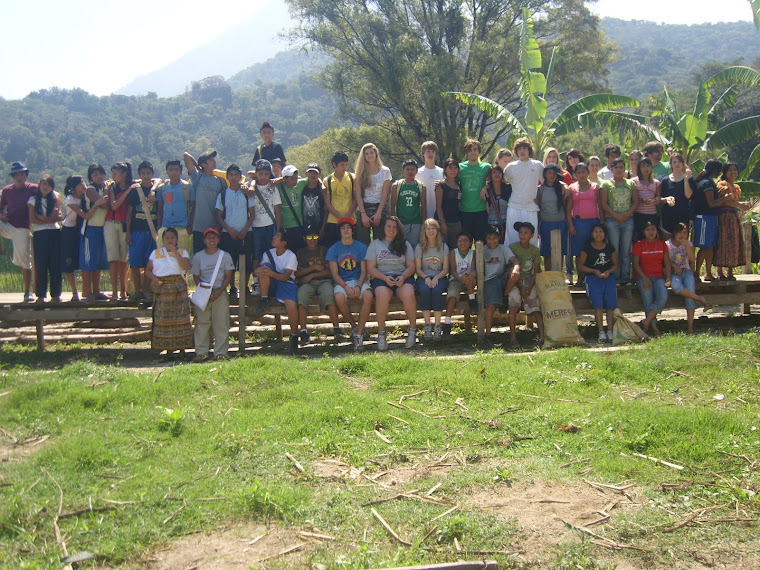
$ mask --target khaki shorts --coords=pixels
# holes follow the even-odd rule
[[[341,285],[335,284],[333,290],[334,296],[341,295],[347,297],[346,291]],[[363,297],[364,291],[373,291],[369,283],[366,280],[362,285],[360,291],[360,298]],[[346,285],[351,288],[358,286],[358,280],[354,279],[346,281]]]
[[[309,306],[313,297],[318,296],[320,304],[323,308],[335,304],[333,292],[333,283],[331,279],[317,279],[305,284],[299,285],[297,293],[297,300],[299,305]]]
[[[192,236],[188,234],[185,228],[175,228],[177,232],[178,236],[178,248],[188,251],[192,256],[191,245]],[[158,234],[157,248],[163,248],[163,234],[168,227],[161,227],[158,231],[157,236]]]
[[[0,221],[0,236],[4,237],[12,241],[13,249],[13,254],[12,263],[24,269],[31,270],[32,266],[31,249],[32,240],[29,228],[17,228],[13,226],[8,222]]]
[[[128,259],[128,247],[126,241],[126,234],[122,222],[106,221],[104,224],[104,237],[106,248],[107,258],[109,262],[115,262],[119,261],[127,263]]]
[[[527,298],[523,299],[516,284],[510,291],[508,297],[508,302],[510,307],[520,307],[524,302],[525,306],[525,313],[529,314],[540,311],[540,305],[537,291],[537,287],[535,284],[533,287]],[[530,281],[523,281],[524,284]]]

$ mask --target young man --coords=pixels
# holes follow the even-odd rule
[[[217,152],[213,150],[198,157],[198,162],[188,153],[184,153],[184,161],[190,176],[195,195],[195,204],[191,200],[192,217],[190,221],[193,232],[193,251],[201,251],[205,246],[203,236],[206,229],[210,227],[217,227],[217,220],[215,207],[217,195],[228,186],[225,180],[214,175]]]
[[[29,170],[22,162],[14,162],[11,166],[10,175],[14,182],[4,187],[0,195],[0,236],[12,240],[13,252],[12,264],[21,266],[24,290],[24,302],[32,302],[34,298],[30,290],[32,273],[31,236],[29,229],[29,215],[27,203],[29,199],[35,195],[38,188],[36,184],[27,183]]]
[[[426,202],[425,213],[423,217],[423,221],[429,218],[434,218],[436,210],[436,199],[434,189],[435,185],[435,181],[444,179],[444,173],[442,168],[436,165],[436,161],[438,149],[437,144],[433,141],[427,141],[421,144],[421,155],[425,164],[418,170],[417,177],[423,184],[426,189]]]
[[[325,228],[327,219],[324,196],[324,189],[321,178],[321,167],[316,163],[308,163],[306,170],[307,183],[303,190],[301,196],[301,208],[304,232],[318,235],[322,245],[324,245]]]
[[[603,181],[613,179],[612,167],[611,165],[613,161],[620,158],[621,152],[619,145],[610,143],[604,146],[604,155],[607,160],[607,165],[599,171],[598,178]]]
[[[300,341],[302,345],[310,342],[309,334],[306,328],[307,320],[307,308],[313,297],[318,296],[322,309],[326,308],[333,326],[333,336],[336,341],[341,341],[338,313],[333,294],[333,283],[329,266],[326,258],[327,248],[318,244],[319,235],[310,232],[305,236],[307,245],[297,252],[298,269],[295,274],[299,286],[297,291],[298,313],[300,332]]]
[[[543,321],[537,291],[535,287],[535,275],[541,271],[540,263],[541,261],[540,250],[530,242],[535,232],[535,228],[530,222],[517,222],[514,228],[518,232],[519,241],[513,243],[509,246],[516,259],[516,264],[513,269],[513,274],[517,274],[516,282],[511,278],[505,290],[508,296],[509,308],[510,341],[513,349],[519,349],[520,345],[516,338],[516,316],[524,302],[526,315],[535,314],[539,335],[538,344],[544,344],[544,332]]]
[[[132,301],[151,297],[150,293],[144,292],[144,283],[140,272],[146,267],[150,255],[156,248],[156,244],[151,233],[148,221],[148,216],[153,222],[154,227],[160,227],[158,216],[158,206],[156,202],[151,203],[147,200],[153,187],[154,168],[149,161],[142,161],[138,168],[138,175],[140,179],[140,187],[131,192],[127,200],[128,207],[126,225],[126,237],[129,250],[129,263],[132,280],[136,291],[131,297]],[[142,192],[149,211],[145,212],[143,208],[143,203],[138,192]]]
[[[349,216],[353,219],[355,215],[356,205],[354,194],[354,176],[347,172],[349,156],[343,151],[336,151],[331,158],[331,162],[333,169],[333,174],[326,176],[323,182],[323,195],[326,209],[329,214],[326,225],[324,243],[329,247],[340,239],[337,223],[340,218]]]
[[[650,141],[643,147],[642,151],[646,157],[650,158],[652,162],[652,170],[654,178],[661,179],[667,177],[670,173],[670,166],[668,162],[663,162],[662,160],[664,149],[663,145],[657,141]]]
[[[539,186],[543,179],[543,165],[540,161],[532,159],[533,149],[530,139],[523,137],[516,140],[513,151],[519,159],[507,165],[504,174],[504,180],[512,185],[512,193],[508,203],[505,243],[512,243],[518,240],[517,230],[512,230],[517,222],[531,222],[535,228],[538,223],[538,215],[539,207],[536,201]],[[535,235],[531,240],[534,245],[539,244]]]
[[[229,253],[232,258],[235,271],[239,271],[239,257],[245,254],[246,284],[252,272],[251,265],[251,252],[253,248],[253,234],[249,231],[254,220],[253,200],[248,198],[241,186],[243,178],[242,171],[238,165],[232,164],[226,169],[226,177],[230,186],[219,194],[215,206],[217,217],[217,225],[222,227],[220,247],[223,251]],[[233,301],[237,300],[238,294],[233,272],[233,277],[230,296]]]
[[[414,249],[420,242],[420,233],[426,210],[426,186],[416,179],[418,165],[414,159],[408,159],[402,164],[403,179],[395,181],[391,188],[391,215],[398,216],[403,225],[406,239]]]
[[[159,186],[156,195],[158,206],[158,216],[161,221],[161,227],[158,233],[158,248],[163,247],[162,233],[169,227],[174,227],[178,232],[178,248],[190,251],[192,231],[192,206],[195,202],[195,191],[192,184],[181,179],[182,169],[182,163],[178,160],[171,160],[166,163],[166,171],[169,181]]]
[[[465,142],[464,150],[468,160],[460,163],[459,181],[462,198],[460,204],[460,208],[462,216],[462,232],[466,233],[478,241],[484,241],[488,217],[485,199],[481,198],[481,191],[485,185],[490,165],[489,163],[480,161],[481,143],[473,138]]]
[[[282,178],[283,174],[283,169],[285,165],[284,161],[281,158],[277,157],[270,161],[272,168],[272,179],[277,179]]]
[[[282,146],[273,140],[275,132],[273,127],[268,121],[264,121],[260,129],[260,135],[264,145],[258,145],[253,157],[252,164],[255,166],[259,160],[264,159],[271,161],[276,158],[280,158],[282,166],[287,163],[286,158]]]
[[[500,243],[501,237],[497,226],[489,226],[486,231],[486,243],[484,249],[484,278],[483,297],[486,310],[484,328],[486,344],[492,345],[490,337],[493,316],[498,306],[503,313],[506,309],[505,297],[510,288],[517,280],[519,275],[512,271],[508,273],[508,267],[515,265],[515,257],[509,247]]]
[[[472,247],[472,237],[461,231],[457,237],[457,247],[451,251],[449,263],[450,275],[447,291],[447,303],[446,314],[443,327],[443,336],[449,338],[451,330],[451,318],[460,295],[463,291],[467,293],[469,301],[469,311],[471,315],[478,315],[478,306],[475,291],[476,281],[475,256]]]
[[[227,252],[219,249],[220,233],[216,228],[210,227],[203,232],[203,238],[206,247],[195,254],[192,259],[190,271],[193,276],[196,287],[203,283],[209,284],[212,290],[207,307],[203,310],[193,304],[196,315],[194,337],[196,355],[193,362],[203,362],[209,359],[210,337],[209,333],[213,331],[214,337],[214,355],[216,359],[223,359],[227,357],[229,346],[229,328],[230,320],[229,299],[227,293],[227,288],[232,281],[234,270],[232,258]],[[219,255],[223,256],[214,283],[210,283],[213,275]]]
[[[282,228],[285,232],[290,249],[296,252],[306,245],[303,238],[304,232],[301,194],[308,181],[306,178],[299,179],[297,167],[288,164],[282,171],[282,179],[277,186],[281,201],[281,208]]]
[[[354,239],[353,230],[355,223],[352,217],[341,217],[337,223],[342,238],[330,247],[326,256],[335,285],[333,291],[336,304],[341,313],[351,325],[354,350],[358,351],[362,350],[365,333],[364,328],[370,314],[373,297],[372,289],[369,283],[368,277],[366,257],[367,246],[361,242]],[[362,303],[357,324],[348,305],[348,299],[362,298]]]
[[[252,266],[254,273],[261,263],[263,255],[269,248],[276,231],[282,227],[281,208],[281,199],[277,187],[271,183],[272,170],[271,165],[267,160],[262,159],[257,162],[255,168],[255,183],[251,194],[253,206],[255,210],[253,222],[253,253]],[[287,243],[287,237],[283,240]]]
[[[269,304],[270,296],[286,306],[291,331],[289,341],[289,354],[295,354],[298,349],[298,323],[297,290],[294,275],[298,267],[296,255],[288,249],[284,232],[277,230],[271,241],[272,248],[266,252],[264,262],[255,270],[255,274],[259,280],[261,295],[260,301],[254,311],[256,315],[264,314]]]

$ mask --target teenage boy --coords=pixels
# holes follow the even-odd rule
[[[302,207],[302,192],[308,181],[306,178],[299,179],[297,167],[288,164],[282,171],[282,179],[277,186],[280,195],[282,227],[286,235],[289,246],[292,251],[296,252],[306,245],[303,238],[304,234]]]
[[[262,260],[262,256],[269,248],[275,233],[282,226],[281,213],[281,201],[278,189],[271,181],[272,172],[271,165],[267,160],[262,159],[257,162],[255,168],[255,181],[252,194],[252,204],[255,210],[253,222],[253,253],[252,268],[255,273]],[[283,240],[287,243],[287,237]]]
[[[280,158],[282,166],[287,163],[286,158],[282,146],[273,140],[275,132],[273,127],[268,121],[264,121],[260,129],[260,133],[263,143],[262,145],[258,145],[253,157],[252,164],[255,166],[260,159],[265,159],[271,162],[273,159]]]
[[[364,328],[370,314],[373,297],[372,289],[368,281],[368,277],[366,257],[367,247],[364,243],[354,239],[353,231],[355,223],[352,217],[343,217],[338,220],[338,227],[342,238],[330,247],[326,255],[334,283],[333,292],[336,304],[341,313],[351,325],[354,350],[358,351],[362,350],[365,333]],[[348,299],[362,298],[362,303],[357,324],[348,305]]]
[[[598,172],[598,178],[603,181],[606,180],[610,180],[613,178],[612,167],[612,162],[615,160],[620,158],[621,152],[619,145],[611,143],[605,145],[604,154],[607,160],[607,165]]]
[[[319,235],[314,233],[308,233],[305,237],[307,245],[297,252],[298,269],[295,274],[299,286],[297,294],[299,327],[300,325],[300,341],[302,345],[310,342],[309,334],[306,328],[307,318],[307,308],[313,297],[317,296],[323,310],[326,308],[333,326],[333,336],[336,342],[341,340],[338,313],[333,293],[333,283],[329,266],[326,258],[327,248],[319,244]]]
[[[323,245],[327,217],[325,207],[324,190],[321,178],[321,169],[318,163],[308,163],[306,170],[306,185],[303,189],[301,195],[301,209],[304,232],[319,235],[320,243]]]
[[[217,152],[213,150],[205,154],[200,155],[197,162],[189,153],[184,153],[184,161],[189,174],[190,174],[195,196],[195,203],[190,202],[194,213],[191,222],[193,233],[193,251],[201,251],[205,246],[203,235],[205,230],[210,227],[217,227],[217,219],[215,207],[217,195],[228,186],[223,178],[214,175]]]
[[[417,162],[413,159],[408,159],[402,164],[403,179],[394,182],[391,188],[391,215],[397,216],[404,226],[406,241],[414,248],[420,243],[420,233],[426,210],[426,186],[416,179],[418,168]]]
[[[291,331],[289,341],[289,354],[295,354],[298,349],[298,323],[297,290],[294,275],[298,267],[298,262],[295,254],[289,249],[284,232],[277,230],[271,242],[272,248],[266,251],[263,263],[255,270],[255,274],[258,279],[261,292],[261,299],[254,311],[256,315],[264,314],[269,304],[270,296],[274,297],[279,302],[284,304],[286,308]]]
[[[536,201],[539,186],[543,179],[543,164],[539,161],[531,158],[534,152],[531,141],[525,136],[516,141],[513,150],[518,159],[507,165],[504,174],[504,180],[512,185],[512,193],[508,203],[505,243],[512,243],[519,240],[516,230],[512,230],[517,222],[530,222],[535,227],[538,223],[538,215],[539,207]],[[539,244],[535,235],[531,240],[534,245]]]
[[[512,273],[517,273],[517,279],[515,283],[511,278],[506,290],[508,295],[510,336],[511,345],[513,349],[519,349],[520,345],[516,338],[516,318],[521,305],[524,304],[526,315],[534,314],[539,332],[538,345],[544,344],[544,328],[540,305],[536,288],[536,274],[541,271],[540,262],[541,262],[540,251],[531,241],[536,229],[530,222],[517,222],[514,227],[519,236],[519,241],[513,243],[509,246],[517,261]]]
[[[282,178],[283,169],[285,165],[284,161],[281,158],[277,157],[270,161],[272,168],[272,178],[273,180]]]
[[[192,227],[193,213],[192,206],[195,202],[195,190],[190,183],[181,179],[182,169],[182,163],[178,160],[169,160],[165,167],[168,178],[168,182],[162,184],[157,188],[156,198],[158,205],[158,216],[161,221],[161,227],[158,233],[158,248],[163,247],[163,234],[167,227],[175,227],[178,231],[178,248],[190,251],[190,238],[192,234]]]
[[[158,216],[158,206],[156,202],[150,203],[148,199],[153,187],[154,168],[150,162],[144,160],[138,167],[139,187],[131,192],[127,200],[126,238],[129,251],[129,263],[132,280],[135,288],[134,294],[130,297],[133,301],[153,296],[144,292],[144,284],[140,273],[146,266],[150,255],[156,248],[156,244],[151,233],[148,221],[148,216],[153,222],[154,227],[160,227]],[[143,201],[148,208],[148,212],[144,212]],[[143,192],[144,200],[140,198],[139,192]]]
[[[652,170],[654,178],[661,179],[667,177],[670,173],[670,166],[668,162],[663,162],[662,160],[664,149],[663,145],[657,141],[650,141],[642,149],[643,154],[652,161]]]
[[[31,240],[29,217],[28,200],[36,194],[38,186],[27,182],[29,170],[22,162],[12,162],[10,173],[13,183],[4,187],[0,196],[0,236],[12,240],[13,250],[12,264],[21,267],[24,289],[24,302],[32,302],[34,298],[30,290],[32,273]]]
[[[193,277],[196,287],[203,283],[210,284],[212,291],[206,309],[202,310],[194,304],[195,318],[194,340],[196,355],[193,362],[203,362],[209,359],[210,337],[209,333],[213,331],[214,339],[214,355],[216,359],[222,359],[227,357],[229,346],[230,307],[227,288],[233,280],[234,266],[230,254],[218,248],[221,237],[219,230],[214,227],[210,227],[203,232],[203,239],[206,247],[195,254],[192,259],[190,271]],[[214,283],[210,283],[220,254],[222,256],[220,267]]]
[[[449,338],[451,330],[451,318],[460,295],[463,291],[467,293],[469,302],[469,311],[471,315],[477,315],[478,309],[475,291],[476,281],[475,256],[472,247],[472,237],[461,231],[457,237],[457,247],[450,252],[449,266],[450,270],[450,278],[447,289],[447,305],[443,331],[444,337]]]
[[[460,163],[459,181],[462,198],[460,204],[460,209],[462,217],[462,232],[472,236],[477,242],[485,239],[488,217],[485,199],[481,198],[481,191],[485,185],[490,163],[480,162],[481,143],[474,139],[470,139],[465,142],[464,151],[468,160]]]
[[[217,225],[222,227],[220,248],[231,255],[235,271],[239,271],[239,259],[241,255],[246,255],[246,284],[252,272],[250,258],[253,247],[253,234],[249,231],[254,220],[254,214],[253,199],[249,199],[241,186],[243,178],[242,172],[239,166],[232,163],[225,172],[229,187],[219,194],[215,206],[217,217]],[[233,301],[237,301],[238,295],[233,272],[233,278],[230,296]]]
[[[344,152],[339,150],[334,153],[331,159],[333,173],[325,178],[323,182],[323,193],[325,204],[325,208],[329,214],[325,230],[324,244],[329,247],[340,239],[337,223],[340,218],[347,217],[354,218],[356,206],[353,188],[354,182],[354,176],[347,172],[349,156]]]
[[[487,345],[491,345],[490,336],[493,316],[497,307],[505,311],[505,296],[520,276],[514,270],[508,273],[508,266],[515,266],[516,261],[513,253],[507,245],[500,243],[501,235],[497,226],[489,226],[486,231],[486,243],[484,249],[484,278],[483,297],[486,310],[485,315],[484,331]]]
[[[433,141],[427,141],[421,144],[421,155],[425,164],[418,170],[417,177],[423,184],[427,191],[426,196],[426,206],[423,221],[429,218],[434,218],[436,210],[436,199],[434,189],[435,185],[435,181],[444,179],[444,173],[442,168],[436,165],[436,161],[438,149],[437,144]]]

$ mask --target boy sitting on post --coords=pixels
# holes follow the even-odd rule
[[[535,227],[530,222],[516,222],[513,227],[518,233],[520,241],[510,244],[510,248],[517,261],[512,273],[518,273],[518,279],[514,283],[511,278],[507,288],[509,307],[510,342],[513,349],[519,349],[520,345],[516,338],[516,317],[523,303],[527,315],[534,314],[538,328],[539,334],[538,342],[541,346],[544,341],[544,331],[542,315],[536,287],[535,275],[541,271],[541,264],[540,250],[530,242],[535,232]]]
[[[329,266],[326,260],[327,248],[319,245],[319,234],[310,232],[305,237],[307,245],[297,252],[298,269],[295,274],[299,285],[297,295],[300,332],[300,341],[302,345],[307,344],[310,339],[306,326],[307,322],[307,308],[314,296],[318,296],[322,309],[326,308],[333,326],[333,336],[336,342],[341,339],[338,314],[333,293],[333,283]]]

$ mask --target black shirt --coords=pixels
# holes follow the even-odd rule
[[[584,247],[583,251],[587,254],[586,267],[597,270],[601,272],[605,272],[613,267],[612,253],[614,252],[614,249],[608,242],[603,249],[599,250],[593,247],[592,243],[589,241]]]
[[[286,160],[282,146],[278,143],[273,141],[270,145],[266,146],[262,144],[257,147],[253,157],[252,164],[254,166],[259,159],[265,159],[271,162],[274,158],[281,158],[284,167]]]
[[[695,215],[710,215],[717,216],[719,212],[719,208],[710,208],[705,195],[709,191],[713,191],[713,200],[716,200],[718,196],[718,190],[713,180],[709,178],[705,178],[699,182],[692,198],[694,206],[694,211]]]
[[[301,210],[305,234],[317,234],[321,229],[325,214],[325,204],[321,184],[314,188],[304,187],[301,196]]]

